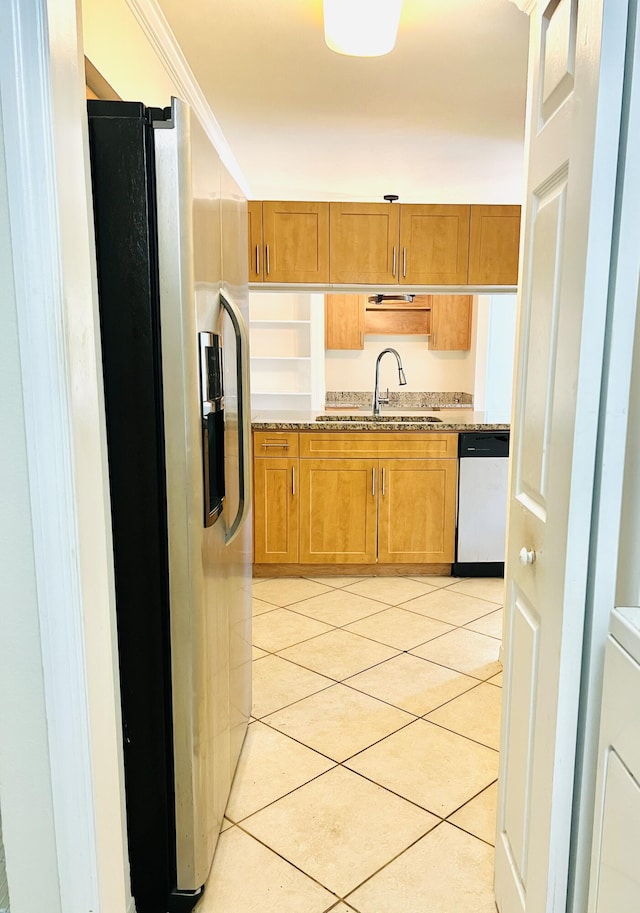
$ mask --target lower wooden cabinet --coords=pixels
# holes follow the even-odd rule
[[[301,500],[300,521],[300,563],[344,563],[371,564],[376,562],[376,500],[375,479],[377,461],[362,459],[302,459],[300,463]]]
[[[254,520],[254,563],[305,564],[450,564],[454,559],[457,472],[457,435],[432,433],[300,432],[300,457],[260,457],[265,446],[277,446],[278,435],[254,435],[255,469]],[[282,440],[297,454],[297,434],[283,433]]]
[[[457,461],[449,459],[441,460],[401,460],[379,460],[378,535],[378,561],[385,563],[451,563],[454,559],[456,487],[457,483]]]
[[[298,543],[299,534],[298,511],[298,493],[296,487],[296,479],[298,464],[297,458],[257,458],[254,462],[254,562],[259,563],[298,563]]]

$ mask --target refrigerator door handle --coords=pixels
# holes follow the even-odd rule
[[[234,330],[236,341],[236,364],[238,399],[239,479],[239,501],[237,513],[231,525],[225,533],[225,543],[229,544],[234,540],[246,520],[251,508],[251,455],[250,451],[251,429],[249,374],[249,349],[247,329],[242,313],[229,294],[220,292],[220,303],[230,317]]]

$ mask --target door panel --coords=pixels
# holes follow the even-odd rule
[[[625,41],[624,10],[598,0],[553,0],[538,3],[532,15],[528,112],[528,176],[524,213],[513,433],[514,440],[506,569],[505,644],[505,711],[503,715],[496,848],[495,900],[502,913],[565,913],[571,864],[570,851],[574,782],[593,499],[615,193]]]
[[[522,392],[523,405],[522,432],[518,439],[516,462],[516,498],[528,498],[528,508],[544,521],[546,514],[546,497],[548,485],[548,459],[556,362],[558,320],[560,303],[558,270],[566,207],[566,169],[564,166],[549,190],[542,199],[536,194],[533,200],[532,234],[531,281],[523,316],[528,338],[528,354]]]
[[[301,505],[300,528],[300,562],[305,563],[376,563],[376,507],[378,464],[376,460],[300,460]]]

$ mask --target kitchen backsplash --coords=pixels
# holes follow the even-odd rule
[[[436,407],[473,407],[473,394],[462,392],[415,392],[389,391],[389,405],[410,409],[425,406]],[[341,407],[367,405],[371,400],[372,392],[352,391],[326,391],[326,407],[336,406]]]

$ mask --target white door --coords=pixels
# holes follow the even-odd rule
[[[506,580],[505,687],[496,854],[496,900],[501,913],[565,913],[586,591],[614,194],[616,174],[624,52],[626,4],[596,0],[541,0],[532,12],[527,137],[528,174],[524,218]]]

